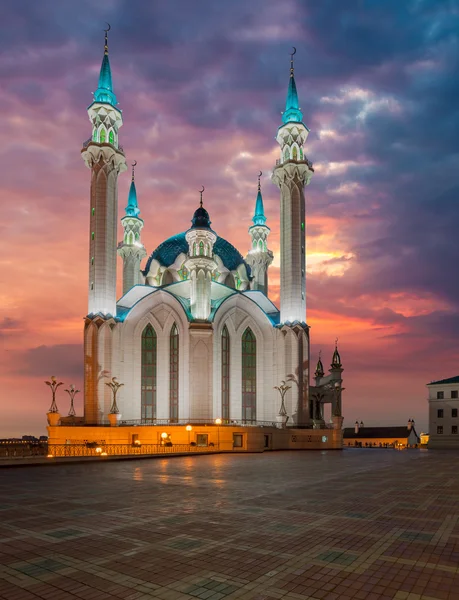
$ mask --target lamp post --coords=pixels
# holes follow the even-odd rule
[[[220,439],[219,434],[219,428],[222,423],[222,419],[221,418],[217,418],[216,420],[215,418],[215,423],[217,426],[217,437],[218,439],[217,446],[219,450]]]
[[[75,388],[74,384],[70,384],[69,389],[64,390],[67,392],[70,398],[70,410],[69,408],[68,416],[73,417],[77,416],[74,407],[74,399],[76,395],[76,394],[80,392],[80,390],[75,389]]]
[[[342,387],[340,382],[336,381],[333,388],[333,393],[335,397],[334,407],[332,417],[333,425],[335,429],[341,429],[342,427],[343,420],[341,406],[342,392],[346,389]]]
[[[291,386],[286,385],[286,383],[283,379],[280,386],[273,386],[279,393],[281,397],[281,406],[278,415],[277,419],[281,426],[281,427],[285,427],[289,417],[288,417],[284,402],[285,400],[285,396],[288,390],[291,389]]]
[[[191,425],[187,425],[186,428],[187,433],[188,431],[188,444],[190,447],[190,439],[191,435],[192,427]]]
[[[52,396],[52,402],[47,414],[49,426],[57,426],[59,422],[60,418],[59,410],[58,409],[55,398],[56,396],[56,392],[59,386],[63,385],[63,382],[57,382],[56,377],[51,375],[50,381],[45,381],[45,384],[49,386],[51,390]]]
[[[109,421],[112,426],[117,425],[121,417],[120,411],[118,409],[116,400],[117,394],[120,388],[124,386],[124,384],[118,382],[116,377],[112,377],[111,382],[106,382],[106,384],[112,391],[113,396],[113,400],[108,417]]]

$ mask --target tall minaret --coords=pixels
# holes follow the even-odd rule
[[[276,139],[280,146],[281,153],[273,172],[272,180],[281,190],[281,213],[280,217],[281,237],[280,267],[281,277],[281,297],[280,301],[281,323],[297,321],[306,323],[306,301],[305,278],[306,274],[305,209],[304,186],[308,184],[313,173],[312,165],[303,152],[303,146],[310,130],[302,122],[303,116],[299,106],[294,74],[293,56],[296,50],[291,55],[290,77],[285,111],[282,116],[283,124],[279,127]]]
[[[250,265],[253,278],[252,285],[252,289],[262,291],[267,297],[268,293],[268,268],[273,260],[273,254],[271,250],[268,250],[267,243],[267,238],[270,232],[270,228],[266,224],[266,218],[264,211],[260,179],[262,174],[261,170],[258,179],[258,190],[255,207],[255,212],[252,220],[253,224],[249,229],[249,233],[251,237],[252,247],[246,258],[246,262]]]
[[[123,261],[123,296],[134,286],[142,282],[140,267],[140,263],[147,253],[141,241],[140,235],[144,224],[143,220],[139,217],[140,211],[138,207],[137,195],[135,183],[135,167],[137,163],[135,160],[132,166],[132,178],[128,198],[128,203],[125,209],[125,215],[121,220],[124,231],[123,241],[118,244],[118,253],[121,257]]]
[[[126,170],[125,156],[118,144],[118,131],[122,124],[122,113],[117,107],[117,100],[113,90],[111,72],[108,53],[108,28],[105,33],[104,55],[100,72],[98,88],[94,94],[94,100],[87,110],[92,126],[92,137],[83,144],[82,156],[86,164],[91,170],[89,253],[89,291],[88,314],[116,315],[116,270],[117,228],[117,181],[119,173]]]
[[[208,319],[211,309],[211,290],[212,274],[218,266],[214,259],[213,247],[217,239],[216,233],[210,228],[211,222],[208,212],[204,209],[202,198],[204,187],[201,192],[200,204],[199,208],[195,211],[192,221],[192,226],[186,233],[186,237],[189,247],[188,255],[185,265],[190,274],[191,287],[190,302],[193,319],[204,320]]]

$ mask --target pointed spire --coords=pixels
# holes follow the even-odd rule
[[[140,210],[138,206],[137,196],[135,182],[135,166],[137,165],[137,161],[132,162],[132,176],[130,188],[128,196],[128,203],[125,209],[126,216],[136,217],[140,214]]]
[[[331,367],[334,368],[340,368],[342,367],[340,355],[338,351],[337,342],[338,344],[338,338],[336,338],[335,343],[335,347],[334,354],[333,354]]]
[[[295,46],[291,54],[290,69],[290,74],[285,111],[282,116],[282,120],[284,124],[291,122],[302,122],[303,115],[299,107],[298,95],[294,75],[294,62],[293,57],[296,52]]]
[[[252,219],[254,225],[263,226],[265,225],[267,219],[264,213],[264,208],[262,196],[261,191],[261,184],[260,179],[262,175],[262,171],[260,171],[258,178],[258,191],[256,201],[255,211],[254,215]]]
[[[94,94],[94,100],[98,102],[111,104],[113,106],[117,106],[117,98],[113,91],[112,78],[108,52],[108,32],[112,28],[107,22],[108,28],[104,30],[105,34],[104,43],[104,54],[100,71],[98,86],[98,88]]]
[[[321,360],[321,351],[319,351],[319,355],[317,364],[315,374],[314,374],[316,378],[322,378],[324,375],[324,369],[323,364]]]
[[[203,206],[203,202],[202,195],[205,189],[203,185],[201,190],[199,190],[200,196],[200,206],[195,212],[192,219],[192,225],[191,229],[200,228],[198,229],[205,228],[210,229],[211,222],[210,219],[209,214]]]

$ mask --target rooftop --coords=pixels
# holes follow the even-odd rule
[[[432,381],[426,385],[448,384],[452,384],[459,383],[459,376],[455,376],[453,377],[435,381]]]

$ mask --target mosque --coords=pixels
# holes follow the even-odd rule
[[[280,310],[269,298],[269,268],[273,260],[259,176],[252,223],[248,223],[247,250],[244,255],[218,233],[218,222],[211,221],[202,189],[199,205],[189,208],[190,221],[183,220],[182,230],[148,254],[142,240],[143,223],[136,187],[134,163],[126,208],[121,219],[123,239],[117,244],[118,210],[117,177],[127,169],[126,158],[118,139],[123,117],[114,91],[106,36],[98,86],[88,112],[93,134],[83,145],[81,155],[91,174],[89,213],[88,310],[84,326],[84,425],[127,424],[176,424],[217,422],[242,425],[273,424],[321,429],[324,425],[323,405],[330,402],[333,421],[341,430],[342,363],[336,345],[327,376],[320,357],[314,374],[314,385],[310,384],[309,328],[306,319],[306,240],[304,188],[310,181],[315,169],[303,150],[309,133],[299,106],[292,53],[286,105],[277,134],[280,155],[273,168],[272,181],[280,189]],[[123,263],[123,296],[116,298],[117,254]],[[122,384],[113,403],[111,380]]]

